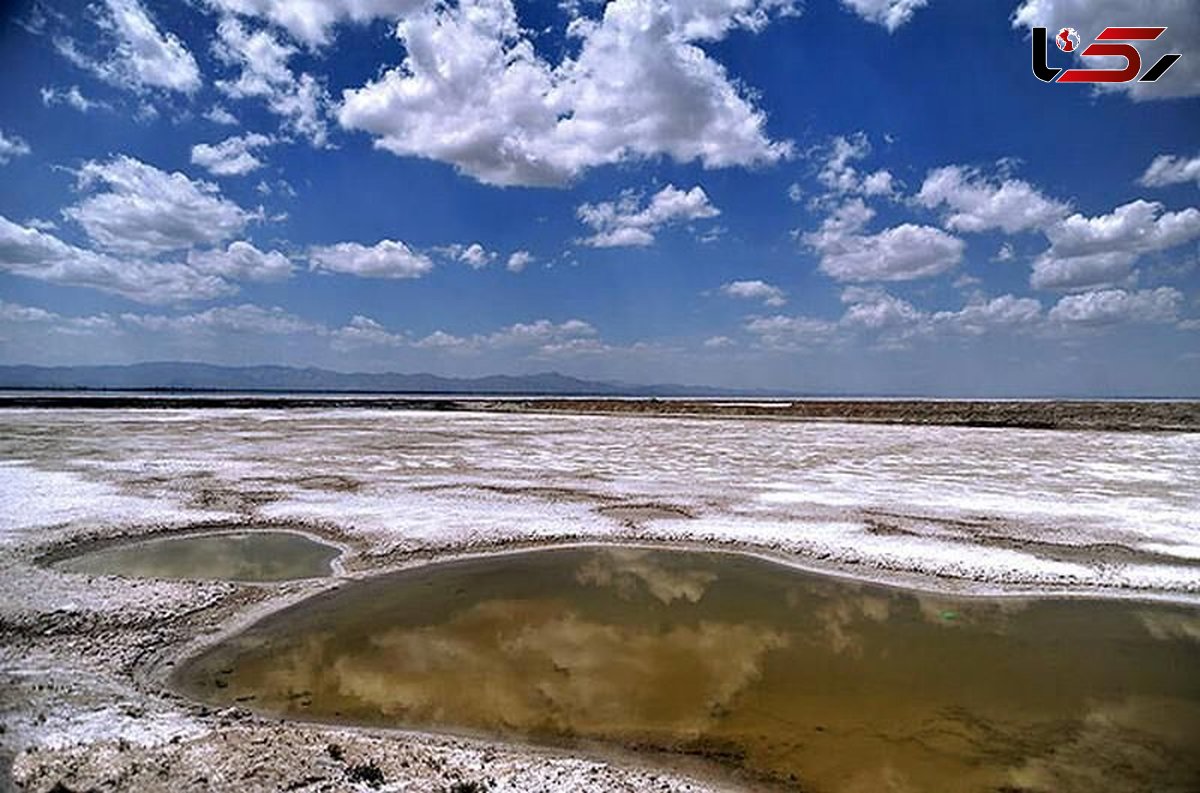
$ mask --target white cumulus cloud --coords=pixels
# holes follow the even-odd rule
[[[81,190],[98,190],[63,213],[80,224],[94,243],[108,250],[139,255],[152,255],[172,250],[219,244],[241,232],[252,216],[236,204],[222,197],[218,188],[210,183],[192,180],[182,173],[167,173],[128,156],[118,156],[106,162],[88,161],[79,171],[78,180]]]
[[[627,190],[616,202],[584,203],[577,210],[578,218],[593,230],[594,234],[580,241],[584,244],[595,247],[617,247],[644,246],[652,244],[659,229],[671,223],[711,218],[720,215],[720,210],[711,204],[705,191],[698,185],[684,191],[669,183],[652,196],[647,205],[643,207],[637,194]]]
[[[1109,214],[1091,217],[1076,213],[1045,230],[1052,246],[1035,260],[1030,284],[1039,289],[1075,289],[1118,284],[1130,276],[1133,263],[1142,255],[1169,249],[1200,238],[1200,209],[1192,208],[1166,213],[1162,204],[1139,199],[1118,207]]]
[[[375,278],[402,279],[419,278],[433,269],[433,262],[425,255],[413,250],[403,242],[384,239],[370,247],[354,242],[343,242],[332,245],[313,247],[309,252],[310,265],[313,270]]]
[[[467,244],[456,243],[439,247],[434,250],[453,260],[464,263],[474,269],[481,269],[485,267],[499,255],[495,252],[487,250],[483,245],[477,242]]]
[[[865,20],[884,26],[889,32],[893,32],[908,22],[916,11],[928,5],[928,0],[842,0],[842,4]]]
[[[1043,326],[1044,315],[1039,300],[1008,294],[990,298],[977,293],[961,309],[934,311],[923,310],[904,299],[877,287],[850,286],[843,290],[841,300],[846,307],[841,317],[835,320],[785,315],[751,318],[745,328],[756,337],[759,345],[772,350],[795,351],[845,343],[853,337],[866,338],[879,348],[898,349],[907,347],[917,340],[953,336],[977,337],[996,332],[1023,333],[1036,331]]]
[[[83,113],[87,113],[95,109],[111,109],[110,105],[106,102],[90,99],[85,96],[77,85],[73,85],[68,88],[61,88],[46,86],[40,89],[40,95],[43,105],[49,107],[57,105],[65,105]]]
[[[820,269],[837,280],[850,282],[901,281],[934,276],[955,268],[961,261],[965,247],[963,241],[939,229],[928,226],[904,223],[873,234],[864,233],[865,226],[874,216],[874,212],[856,197],[845,203],[826,219],[818,230],[803,235],[804,242],[820,255]]]
[[[59,51],[76,65],[91,71],[104,81],[121,88],[154,89],[192,93],[202,85],[199,68],[192,54],[175,34],[161,31],[143,5],[137,0],[105,0],[103,6],[92,6],[97,12],[94,18],[102,33],[97,43],[105,51],[96,55],[85,53],[73,39],[61,38],[56,41]]]
[[[170,303],[213,298],[234,292],[236,288],[217,275],[201,272],[189,265],[173,262],[156,262],[135,258],[119,258],[73,246],[48,233],[21,226],[0,215],[0,269],[17,275],[63,285],[85,287],[123,296],[131,300],[146,303]]]
[[[980,335],[999,328],[1025,328],[1032,329],[1042,316],[1042,307],[1040,302],[1034,298],[1022,297],[1007,294],[990,299],[982,297],[973,299],[957,311],[941,311],[932,313],[930,320],[935,327],[943,327],[958,333]]]
[[[469,336],[460,336],[438,330],[413,343],[418,349],[435,349],[463,353],[475,353],[485,350],[520,349],[540,357],[588,354],[605,351],[607,347],[597,337],[597,331],[591,324],[579,319],[570,319],[560,323],[547,319],[540,319],[529,323],[516,323],[488,334],[476,334]]]
[[[232,242],[225,250],[190,251],[187,258],[188,264],[198,272],[222,277],[227,279],[265,282],[285,280],[292,274],[293,266],[288,257],[277,251],[263,252],[247,241],[240,240]]]
[[[324,114],[328,98],[325,86],[310,73],[295,74],[287,62],[298,51],[294,46],[280,41],[268,30],[249,31],[238,19],[230,17],[220,20],[214,53],[220,62],[240,69],[237,78],[216,80],[216,88],[232,99],[260,98],[271,112],[281,117],[286,128],[306,138],[315,146],[326,146],[328,132]]]
[[[763,317],[755,317],[746,322],[746,330],[757,338],[760,344],[770,349],[795,351],[823,346],[833,339],[838,329],[837,323],[815,318],[799,316],[774,315]],[[730,346],[720,341],[715,346]]]
[[[1043,229],[1064,217],[1069,210],[1067,204],[1048,198],[1027,182],[1011,178],[1000,180],[989,179],[978,171],[964,166],[953,165],[936,169],[928,173],[915,199],[918,204],[931,209],[945,205],[948,211],[943,222],[948,229],[963,232],[980,232],[992,229],[999,229],[1010,234],[1030,230]]]
[[[215,105],[204,114],[204,118],[214,123],[226,126],[235,126],[239,123],[236,117],[229,111],[221,105]]]
[[[0,164],[6,164],[13,158],[27,155],[31,153],[31,149],[27,143],[21,138],[15,135],[7,136],[0,129]]]
[[[718,289],[721,293],[729,297],[757,300],[761,300],[765,305],[775,307],[782,306],[787,302],[785,292],[778,287],[760,280],[742,280],[725,283]]]
[[[1160,155],[1155,158],[1142,176],[1138,180],[1139,184],[1148,187],[1161,187],[1179,183],[1194,182],[1200,187],[1200,153],[1190,158],[1170,155]]]
[[[861,131],[847,136],[834,136],[827,147],[823,148],[824,158],[817,176],[818,181],[834,195],[862,194],[868,196],[892,196],[895,191],[894,176],[887,170],[877,170],[865,175],[861,175],[854,163],[864,159],[871,153],[871,146],[867,135]],[[789,197],[794,201],[800,200],[789,188]]]
[[[578,54],[553,65],[542,57],[520,25],[512,0],[464,0],[456,5],[439,5],[405,18],[396,29],[406,54],[402,63],[362,87],[345,91],[338,115],[341,126],[374,134],[376,146],[396,154],[446,162],[482,182],[498,185],[562,185],[593,166],[664,155],[680,162],[698,161],[710,168],[771,163],[790,155],[790,143],[770,140],[765,131],[766,115],[699,43],[718,40],[735,28],[760,30],[772,16],[794,12],[790,3],[773,0],[715,0],[703,3],[664,4],[653,0],[616,0],[604,5],[600,19],[577,17],[567,31],[579,41]]]
[[[1178,290],[1171,287],[1161,287],[1153,290],[1130,291],[1115,289],[1092,291],[1065,296],[1049,311],[1050,320],[1066,324],[1100,326],[1123,323],[1172,323],[1176,321],[1184,298]]]
[[[506,269],[511,272],[516,273],[522,272],[527,266],[536,259],[529,251],[523,250],[519,250],[514,252],[507,258]]]
[[[325,45],[332,41],[334,27],[341,22],[365,23],[378,18],[396,20],[415,9],[429,5],[429,0],[209,0],[210,5],[224,12],[263,18],[284,29],[296,40],[313,47]]]
[[[254,150],[272,145],[275,141],[271,137],[256,133],[252,133],[242,136],[232,136],[216,144],[197,144],[191,148],[191,162],[201,166],[213,174],[224,176],[243,175],[263,167],[264,163],[254,154]]]

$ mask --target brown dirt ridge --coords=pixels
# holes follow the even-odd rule
[[[732,418],[765,418],[783,420],[1010,428],[1152,432],[1200,432],[1200,400],[943,400],[921,399],[764,399],[758,400],[581,398],[540,397],[516,398],[388,396],[384,395],[265,395],[16,394],[0,397],[0,408],[156,409],[351,409],[512,412]]]

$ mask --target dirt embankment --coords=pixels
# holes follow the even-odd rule
[[[639,399],[567,397],[492,398],[477,396],[402,396],[342,394],[313,395],[153,394],[0,394],[0,408],[159,409],[348,409],[512,412],[757,418],[784,420],[1076,430],[1200,432],[1200,400],[1182,401],[837,399]]]
[[[561,412],[679,416],[750,417],[816,421],[847,421],[851,422],[1079,430],[1143,431],[1200,431],[1200,401],[1034,401],[826,400],[760,401],[568,399],[539,398],[486,404],[489,409],[529,412]]]

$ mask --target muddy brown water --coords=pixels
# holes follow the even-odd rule
[[[270,582],[327,576],[332,572],[332,562],[341,554],[337,547],[318,542],[302,534],[282,531],[255,531],[251,532],[225,532],[160,538],[112,546],[65,559],[55,564],[58,568],[72,572],[150,578]]]
[[[348,585],[277,613],[181,665],[172,681],[187,694],[216,705],[235,703],[272,715],[375,726],[417,727],[569,746],[595,744],[685,754],[738,774],[802,790],[833,793],[984,792],[1194,793],[1200,789],[1200,609],[1082,600],[947,599],[817,577],[760,559],[734,554],[633,549],[574,548],[509,554],[432,565]]]

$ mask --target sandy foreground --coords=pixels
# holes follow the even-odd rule
[[[1173,424],[1120,426],[1127,431],[1018,429],[971,421],[928,424],[774,421],[736,415],[667,416],[620,408],[583,415],[565,403],[528,413],[508,402],[482,412],[308,406],[288,409],[0,408],[0,788],[111,790],[292,789],[491,790],[717,790],[731,785],[687,764],[649,771],[642,760],[589,749],[568,753],[466,738],[282,723],[234,709],[216,712],[167,691],[162,682],[174,660],[270,611],[350,579],[449,556],[555,543],[630,542],[740,548],[821,572],[962,595],[1071,595],[1200,601],[1200,434],[1171,431]],[[345,548],[338,578],[262,586],[92,577],[49,569],[45,560],[113,539],[238,525],[293,527]]]

